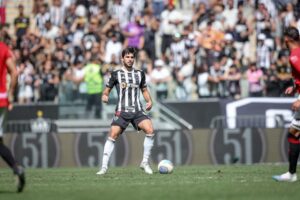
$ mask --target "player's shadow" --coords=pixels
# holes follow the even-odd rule
[[[16,194],[16,192],[15,191],[7,190],[1,190],[0,188],[0,194]]]

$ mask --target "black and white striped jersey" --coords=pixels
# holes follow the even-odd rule
[[[117,90],[118,95],[118,99],[116,108],[116,112],[134,112],[141,111],[143,110],[142,105],[140,101],[140,93],[141,89],[147,87],[145,78],[145,74],[142,70],[133,69],[129,71],[125,68],[123,68],[112,72],[111,76],[107,84],[106,83],[106,87],[112,88],[115,86]]]

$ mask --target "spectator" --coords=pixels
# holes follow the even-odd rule
[[[83,35],[82,40],[82,44],[84,48],[84,50],[88,51],[92,49],[93,44],[97,43],[101,44],[100,36],[98,34],[98,29],[99,23],[97,19],[98,18],[92,18],[91,20],[90,18],[90,23],[89,23],[87,32]]]
[[[249,96],[252,97],[259,97],[263,96],[263,87],[262,83],[263,77],[263,72],[261,69],[257,68],[256,63],[251,63],[249,66],[248,70],[246,72],[246,76],[248,81],[249,89]]]
[[[111,63],[113,59],[113,57],[115,58],[119,58],[121,54],[122,48],[122,43],[118,40],[116,32],[110,32],[109,37],[108,35],[108,40],[105,47],[105,57],[104,59],[105,63]],[[116,62],[119,63],[119,59],[117,59]]]
[[[19,14],[14,20],[15,32],[17,39],[17,48],[20,48],[20,45],[22,38],[26,33],[27,32],[30,25],[30,21],[29,17],[25,16],[24,13],[24,6],[21,4],[18,6]]]
[[[50,8],[50,16],[51,22],[54,26],[61,27],[63,24],[65,17],[65,13],[66,7],[65,9],[63,2],[62,4],[62,0],[52,0],[52,6]]]
[[[173,40],[171,44],[170,51],[171,55],[170,56],[171,60],[170,61],[170,66],[176,69],[176,70],[182,67],[183,65],[183,61],[184,59],[188,59],[189,55],[189,53],[185,45],[185,41],[183,39],[181,34],[179,33],[175,33],[173,36]]]
[[[144,49],[147,53],[151,60],[154,61],[156,58],[156,53],[157,55],[156,48],[156,33],[159,29],[159,21],[155,18],[153,14],[153,10],[150,8],[148,8],[145,12],[145,14],[143,18],[145,24],[144,35],[144,40],[146,45],[144,45]]]
[[[141,26],[143,25],[141,22],[141,16],[136,16],[134,21],[127,24],[123,30],[123,33],[125,37],[125,42],[124,46],[126,47],[129,46],[141,49],[144,47],[144,28]]]
[[[181,25],[183,21],[183,17],[181,13],[177,10],[175,8],[173,4],[169,3],[167,6],[167,10],[166,8],[161,14],[161,23],[160,30],[161,28],[162,38],[161,51],[163,59],[163,60],[167,60],[166,53],[167,49],[169,49],[172,42],[172,38],[175,33],[180,33],[181,31],[180,25]]]
[[[280,79],[279,79],[277,70],[275,62],[274,64],[273,62],[268,70],[267,69],[265,76],[264,74],[265,86],[265,90],[266,94],[264,94],[268,97],[279,97],[280,95]]]
[[[75,82],[79,83],[83,81],[86,83],[87,95],[87,103],[86,107],[87,117],[101,118],[102,107],[101,96],[103,88],[103,81],[100,64],[98,64],[98,59],[97,55],[90,55],[90,58],[87,64],[84,68],[83,75],[77,79],[74,79]],[[95,111],[92,115],[92,110],[94,107]]]
[[[155,92],[156,90],[156,98],[160,101],[167,99],[168,95],[168,84],[171,80],[172,78],[169,69],[165,66],[163,61],[161,59],[154,61],[154,68],[151,73],[150,75],[151,79],[151,83],[153,83],[154,87]]]
[[[30,17],[34,17],[35,30],[30,29],[29,25],[25,28],[16,30],[16,34],[21,35],[17,41],[6,32],[4,39],[16,54],[18,66],[24,65],[21,74],[20,86],[31,85],[33,96],[29,94],[31,101],[46,99],[45,86],[50,85],[52,89],[51,101],[56,98],[58,85],[62,84],[61,90],[65,90],[73,84],[69,79],[77,70],[81,71],[91,55],[97,54],[97,60],[104,61],[102,69],[105,76],[109,76],[111,70],[119,67],[119,55],[121,47],[129,45],[135,46],[140,49],[137,65],[147,73],[147,79],[151,73],[153,63],[158,56],[163,60],[174,78],[174,93],[180,99],[184,100],[192,97],[195,80],[200,89],[199,96],[217,96],[239,98],[239,87],[243,95],[248,92],[245,87],[238,86],[238,78],[248,65],[251,60],[257,62],[257,68],[261,68],[269,76],[265,76],[266,89],[259,80],[262,95],[275,96],[276,91],[271,90],[277,85],[272,79],[277,75],[282,94],[282,88],[291,83],[289,62],[285,52],[282,37],[283,27],[292,25],[300,27],[300,22],[296,2],[284,3],[276,5],[270,0],[260,0],[255,8],[255,1],[250,0],[242,1],[231,0],[222,2],[218,1],[211,2],[199,0],[190,0],[194,7],[190,15],[183,15],[180,10],[175,7],[174,1],[156,1],[114,0],[113,2],[92,0],[88,1],[78,0],[53,0],[49,5],[45,3],[50,1],[35,1],[35,10]],[[194,70],[194,66],[207,66],[203,73],[198,73],[198,69]],[[155,4],[159,3],[160,10],[164,2],[166,2],[164,11],[154,9]],[[43,69],[46,62],[52,62],[50,71]],[[24,100],[24,91],[20,95],[20,102],[24,103],[29,102],[29,99]],[[219,65],[219,70],[215,69],[214,62],[217,58]],[[129,32],[130,25],[135,35]],[[203,91],[208,84],[208,93]],[[215,85],[224,89],[214,89]],[[73,85],[72,91],[78,89]],[[167,98],[172,98],[171,92]],[[26,16],[26,9],[25,11],[22,16]],[[230,67],[236,64],[236,68]],[[48,80],[53,83],[49,85]]]
[[[50,39],[48,40],[54,41],[55,38],[59,36],[59,29],[56,25],[55,27],[50,20],[49,20],[45,22],[45,30],[43,34],[41,35],[46,39]]]
[[[210,83],[218,83],[219,81],[217,78],[213,77],[208,73],[208,69],[206,65],[203,65],[198,68],[197,80],[198,92],[199,99],[200,98],[204,98],[213,96],[211,94],[210,87]]]
[[[242,76],[241,75],[240,71],[236,65],[231,65],[227,73],[225,73],[224,77],[227,82],[227,88],[230,97],[236,100],[241,98],[241,90],[240,81]]]
[[[66,8],[66,12],[64,16],[65,16],[64,21],[64,27],[68,30],[70,29],[77,16],[76,15],[76,6],[75,4],[71,4],[70,6]]]
[[[69,68],[70,64],[68,61],[68,59],[65,54],[63,49],[57,49],[54,54],[54,63],[55,69],[59,72],[59,76],[61,79],[63,75],[68,68]]]
[[[196,13],[193,16],[192,20],[195,24],[196,22],[197,27],[204,21],[206,21],[208,19],[210,11],[207,8],[206,4],[202,2],[199,4],[200,5],[195,8],[197,10],[193,11]]]
[[[293,85],[293,82],[291,74],[291,69],[289,65],[289,51],[286,49],[284,49],[279,52],[278,58],[276,61],[277,72],[279,80],[280,80],[279,85],[280,90],[280,94],[283,94],[285,90],[288,86]]]
[[[265,42],[266,38],[265,34],[261,34],[263,33],[259,34],[257,40],[258,38],[257,47],[257,64],[261,70],[262,69],[264,73],[270,66],[271,62],[271,49],[267,46]]]
[[[218,81],[212,82],[210,84],[211,96],[216,97],[224,97],[228,95],[228,91],[226,90],[225,79],[225,70],[222,68],[221,63],[219,59],[217,59],[213,61],[213,65],[209,68],[209,73],[213,78],[214,79]]]
[[[152,8],[154,12],[154,16],[158,19],[160,19],[161,14],[164,9],[165,5],[165,4],[164,0],[152,0]]]
[[[33,66],[31,65],[26,65],[25,63],[21,63],[18,68],[18,103],[23,104],[32,102],[33,98],[33,87],[32,89],[33,79],[32,75],[33,73]]]
[[[54,101],[57,99],[58,91],[59,77],[58,73],[54,70],[53,69],[52,62],[49,58],[48,60],[46,60],[43,66],[43,70],[40,74],[40,87],[41,91],[40,92],[41,96],[40,97],[40,101]]]
[[[43,4],[39,7],[38,13],[35,17],[36,27],[38,32],[39,32],[43,35],[46,31],[45,23],[50,20],[50,13],[48,11],[48,4],[45,3]]]

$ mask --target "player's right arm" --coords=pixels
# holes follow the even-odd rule
[[[8,90],[8,98],[9,104],[8,109],[11,110],[12,108],[13,97],[14,95],[15,89],[17,82],[17,73],[15,61],[13,57],[9,57],[6,61],[6,63],[9,75],[10,75],[10,82]]]
[[[102,93],[102,102],[104,103],[108,103],[109,97],[109,95],[112,89],[116,83],[117,81],[117,72],[115,71],[111,73],[111,78],[110,76],[108,83],[107,81],[106,87]]]
[[[295,92],[295,87],[293,86],[291,86],[287,88],[286,87],[285,94],[289,95],[293,95]]]
[[[110,92],[112,88],[106,87],[103,92],[102,97],[102,102],[104,103],[108,103],[109,97]]]

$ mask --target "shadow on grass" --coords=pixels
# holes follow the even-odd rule
[[[1,190],[0,188],[0,194],[17,194],[17,192],[16,191],[8,190]]]

